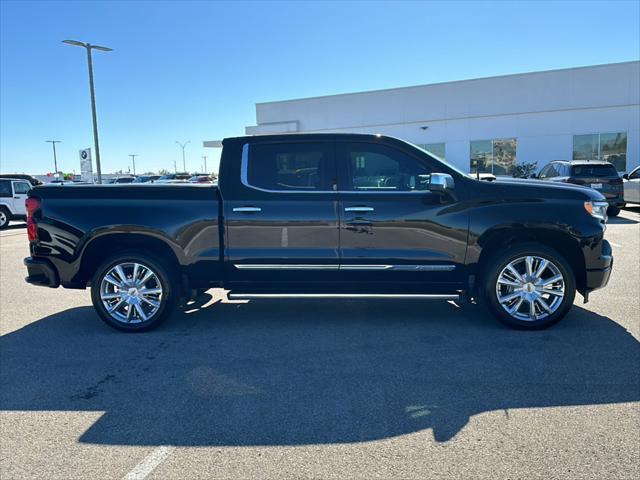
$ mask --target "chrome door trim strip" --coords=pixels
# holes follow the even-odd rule
[[[356,299],[420,299],[449,300],[460,301],[460,294],[341,294],[337,293],[329,294],[287,293],[236,293],[230,292],[227,297],[232,300],[251,299],[288,298],[320,299],[333,298]]]
[[[241,270],[339,270],[339,265],[326,265],[320,264],[316,265],[310,264],[234,264],[234,268]]]
[[[367,271],[376,270],[389,270],[393,269],[394,265],[340,265],[340,270],[344,270],[348,271],[353,270]]]
[[[452,271],[456,268],[455,265],[450,265],[397,265],[393,266],[393,270],[402,271],[427,271],[431,272],[446,271]]]
[[[432,272],[439,271],[451,271],[455,269],[455,265],[348,265],[340,264],[340,270],[382,270],[405,271],[428,271]]]
[[[378,265],[374,264],[366,265],[350,265],[328,264],[234,264],[234,267],[240,270],[331,270],[360,271],[380,271],[384,270],[401,271],[419,271],[426,272],[451,271],[455,269],[455,265]]]

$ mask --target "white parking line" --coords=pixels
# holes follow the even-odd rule
[[[618,248],[621,248],[621,245],[618,244],[613,242],[609,242],[611,246]]]
[[[154,450],[123,478],[123,480],[143,480],[161,463],[170,455],[175,448],[174,446],[160,446]]]

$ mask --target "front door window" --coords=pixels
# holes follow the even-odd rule
[[[349,158],[349,190],[372,192],[378,191],[395,192],[427,191],[429,182],[431,169],[427,166],[418,162],[404,153],[385,146],[362,144],[350,144],[348,152]]]

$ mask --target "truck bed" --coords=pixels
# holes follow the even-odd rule
[[[219,192],[216,186],[208,185],[156,184],[142,185],[121,184],[117,185],[47,186],[35,187],[30,196],[42,201],[37,221],[39,242],[31,245],[31,256],[46,256],[59,273],[60,285],[71,288],[84,288],[90,280],[90,266],[85,259],[103,262],[115,238],[100,240],[104,235],[118,234],[117,242],[133,250],[170,249],[177,257],[182,276],[192,279],[190,287],[196,288],[209,286],[204,278],[212,278],[220,268],[221,253],[219,224],[220,212]]]

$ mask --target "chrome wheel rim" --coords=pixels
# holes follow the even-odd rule
[[[7,215],[2,211],[0,211],[0,226],[4,226],[7,222],[8,223]]]
[[[148,321],[157,313],[161,306],[163,294],[162,285],[156,273],[150,268],[144,264],[132,262],[125,262],[114,266],[103,276],[100,287],[100,298],[107,313],[116,321],[127,324],[142,323]]]
[[[496,293],[497,299],[502,308],[512,317],[524,321],[534,321],[541,320],[553,314],[561,306],[565,293],[565,280],[559,268],[551,261],[542,257],[529,255],[518,258],[512,261],[500,272],[496,285]]]

